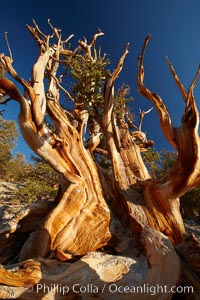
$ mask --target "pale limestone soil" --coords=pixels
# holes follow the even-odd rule
[[[22,188],[23,186],[22,184],[16,183],[7,182],[2,180],[0,180],[0,204],[7,204],[11,205],[12,203],[12,197],[17,189]]]
[[[2,197],[7,195],[11,195],[15,190],[16,189],[16,185],[15,184],[4,181],[0,181],[0,196]]]

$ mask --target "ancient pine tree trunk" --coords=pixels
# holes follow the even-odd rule
[[[14,216],[2,223],[0,234],[1,250],[1,262],[4,266],[0,267],[0,297],[4,299],[12,293],[12,298],[29,299],[62,299],[74,299],[78,296],[86,297],[81,287],[91,286],[87,292],[87,298],[113,299],[113,294],[121,299],[149,299],[150,291],[148,287],[161,286],[155,292],[154,299],[171,299],[173,294],[170,289],[179,285],[189,284],[194,287],[193,297],[199,298],[199,260],[194,251],[199,252],[199,245],[195,236],[185,238],[185,231],[179,205],[179,197],[200,183],[199,161],[200,147],[198,131],[199,115],[195,102],[193,91],[199,75],[199,69],[188,91],[183,86],[169,60],[167,62],[185,103],[185,110],[180,128],[173,127],[168,111],[160,96],[150,91],[144,84],[144,68],[143,63],[145,52],[150,36],[146,38],[138,63],[138,91],[153,104],[159,116],[161,128],[165,137],[177,151],[177,161],[169,172],[159,179],[151,177],[143,161],[141,153],[154,144],[141,130],[142,119],[147,112],[142,112],[139,127],[132,123],[126,104],[127,88],[122,88],[118,94],[114,90],[114,84],[122,69],[125,58],[128,53],[128,43],[112,74],[106,70],[106,59],[96,47],[96,39],[104,34],[99,31],[88,45],[87,39],[80,40],[77,48],[70,50],[67,45],[72,36],[62,41],[61,31],[51,25],[49,19],[49,25],[52,30],[52,35],[45,35],[34,21],[34,27],[26,25],[39,47],[39,55],[32,69],[32,77],[30,81],[21,78],[14,68],[12,54],[8,46],[9,56],[1,54],[1,62],[11,79],[4,78],[0,79],[1,94],[6,95],[18,102],[20,107],[19,123],[22,134],[29,147],[58,173],[59,189],[54,203],[43,201],[24,207]],[[73,93],[69,92],[64,81],[69,71],[75,80]],[[62,99],[63,95],[71,101],[70,109],[64,106]],[[17,88],[16,82],[24,89],[24,94]],[[63,64],[67,74],[62,74]],[[56,284],[60,289],[55,290]],[[162,292],[165,286],[167,291]],[[128,290],[124,291],[125,285]]]

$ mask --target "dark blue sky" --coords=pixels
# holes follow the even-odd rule
[[[129,54],[125,62],[124,68],[117,82],[119,86],[124,82],[130,85],[132,95],[135,100],[133,104],[135,114],[139,113],[139,108],[146,110],[152,107],[151,103],[139,95],[136,88],[137,64],[136,58],[140,55],[141,48],[146,35],[150,33],[152,37],[146,53],[145,64],[146,75],[145,80],[146,84],[151,90],[160,94],[168,108],[175,126],[179,126],[184,108],[182,99],[176,87],[165,61],[166,54],[172,62],[180,78],[188,89],[200,62],[200,0],[194,0],[150,0],[103,0],[99,1],[91,0],[82,0],[66,1],[62,0],[52,1],[28,1],[19,0],[15,1],[5,1],[1,3],[0,46],[0,52],[7,52],[3,32],[7,31],[15,62],[14,66],[22,77],[29,79],[32,65],[37,57],[38,49],[25,25],[33,23],[31,19],[35,19],[43,31],[48,31],[47,21],[49,17],[53,25],[63,30],[63,36],[74,34],[73,42],[75,46],[77,41],[84,36],[89,40],[99,27],[106,34],[99,39],[103,51],[108,54],[111,61],[111,68],[115,66],[117,61],[124,50],[126,43],[130,42]],[[160,131],[158,119],[155,110],[145,117],[142,129],[148,133],[148,138],[154,140],[157,149],[171,149]],[[7,103],[5,117],[16,120],[18,112],[17,103]],[[20,151],[28,156],[30,151],[21,138],[15,151]],[[200,82],[195,89],[196,100],[200,105]]]

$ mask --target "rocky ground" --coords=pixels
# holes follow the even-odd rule
[[[5,202],[7,198],[11,198],[13,194],[17,187],[17,185],[16,184],[4,181],[0,181],[0,198],[1,204],[4,200]]]

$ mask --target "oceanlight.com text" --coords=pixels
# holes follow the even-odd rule
[[[146,294],[153,295],[165,293],[172,293],[172,294],[176,293],[181,294],[181,293],[186,294],[193,293],[193,286],[175,286],[169,287],[166,285],[162,285],[164,286],[158,284],[154,285],[146,284],[137,286],[131,285],[133,286],[123,285],[120,286],[114,283],[110,284],[105,284],[102,286],[98,286],[94,284],[88,284],[82,285],[77,283],[71,286],[64,285],[60,284],[52,284],[48,285],[46,284],[38,283],[33,287],[29,287],[30,292],[34,290],[37,293],[42,293],[47,294],[45,293],[53,292],[57,294],[65,295],[69,293],[82,294],[96,294],[100,293],[123,294]]]

